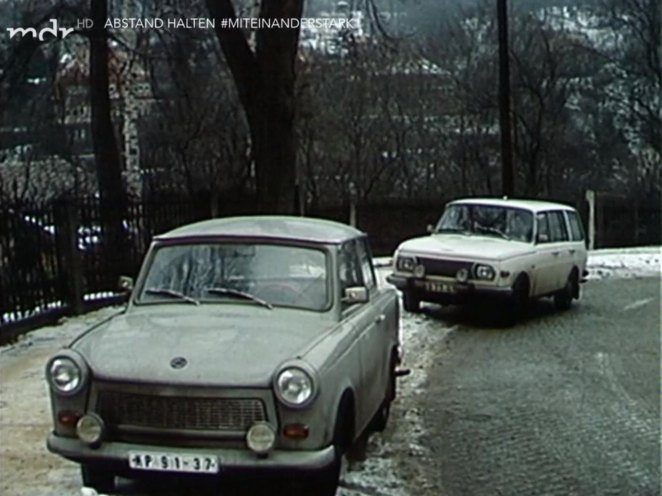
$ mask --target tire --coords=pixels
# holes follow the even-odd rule
[[[525,277],[521,276],[513,283],[512,294],[504,308],[505,312],[502,315],[501,323],[506,327],[511,327],[517,324],[525,315],[529,304],[529,286],[528,281]]]
[[[333,464],[323,469],[319,472],[306,478],[305,487],[300,488],[300,492],[290,493],[291,494],[297,494],[301,496],[310,496],[314,495],[325,496],[335,496],[338,488],[341,468],[341,457],[337,452]]]
[[[403,306],[406,311],[413,313],[420,313],[421,309],[420,304],[420,299],[415,295],[413,291],[409,290],[405,290],[403,293]]]
[[[563,289],[554,294],[554,305],[556,309],[562,311],[569,310],[572,305],[572,301],[578,293],[578,282],[576,274],[574,270],[569,276]]]
[[[342,462],[342,456],[350,449],[352,435],[351,430],[350,417],[351,411],[348,410],[347,405],[343,402],[339,411],[335,429],[333,445],[334,447],[334,459],[331,464],[315,473],[298,478],[292,479],[285,482],[285,491],[281,494],[289,496],[335,496],[338,488]]]
[[[115,473],[100,465],[92,464],[81,464],[81,478],[84,486],[89,487],[100,493],[110,493],[114,491],[115,487]]]

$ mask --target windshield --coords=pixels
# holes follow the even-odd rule
[[[533,214],[527,210],[507,207],[493,206],[474,204],[455,204],[447,207],[435,229],[435,233],[451,233],[472,234],[499,237],[505,239],[531,243],[533,232]]]
[[[211,303],[228,302],[259,305],[269,309],[275,306],[287,306],[321,311],[328,306],[327,262],[325,252],[316,249],[269,244],[211,243],[197,243],[158,247],[154,254],[138,298],[140,303]]]

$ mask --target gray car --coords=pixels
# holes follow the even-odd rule
[[[201,478],[254,473],[297,476],[277,478],[293,492],[320,495],[336,494],[342,455],[358,440],[385,427],[391,403],[395,396],[396,367],[399,362],[398,304],[395,290],[378,285],[366,235],[352,227],[329,221],[292,217],[240,217],[206,221],[185,226],[155,238],[148,252],[125,311],[89,329],[49,360],[45,371],[50,389],[54,427],[46,443],[51,451],[81,464],[83,483],[100,491],[113,491],[115,476],[136,477],[161,473],[199,474]]]

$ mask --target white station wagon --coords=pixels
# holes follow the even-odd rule
[[[509,323],[515,323],[531,298],[552,296],[558,309],[569,309],[573,300],[579,297],[579,284],[586,276],[587,253],[584,233],[580,218],[575,209],[563,204],[530,200],[475,198],[458,200],[449,203],[436,226],[429,226],[430,235],[404,241],[397,249],[393,258],[393,273],[386,279],[402,291],[405,311],[418,312],[422,301],[450,304],[464,303],[484,299],[503,302],[504,319]]]
[[[289,494],[335,495],[342,455],[370,432],[384,430],[395,392],[396,367],[400,360],[398,299],[395,289],[378,285],[366,235],[351,227],[329,221],[292,217],[240,217],[205,221],[180,228],[155,238],[148,252],[125,311],[89,329],[48,361],[45,371],[51,394],[53,429],[48,438],[48,449],[80,464],[84,484],[103,492],[113,491],[116,474],[137,479],[152,474],[194,474],[208,478],[278,476]]]

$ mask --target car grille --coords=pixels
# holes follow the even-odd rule
[[[426,275],[450,277],[454,278],[459,270],[463,268],[468,270],[471,278],[472,274],[472,268],[474,264],[472,262],[448,260],[444,260],[427,258],[418,258],[418,263],[424,266]]]
[[[214,431],[245,431],[256,422],[267,420],[264,403],[258,399],[236,398],[180,397],[160,396],[110,391],[100,391],[97,402],[97,411],[107,424],[163,429]]]

